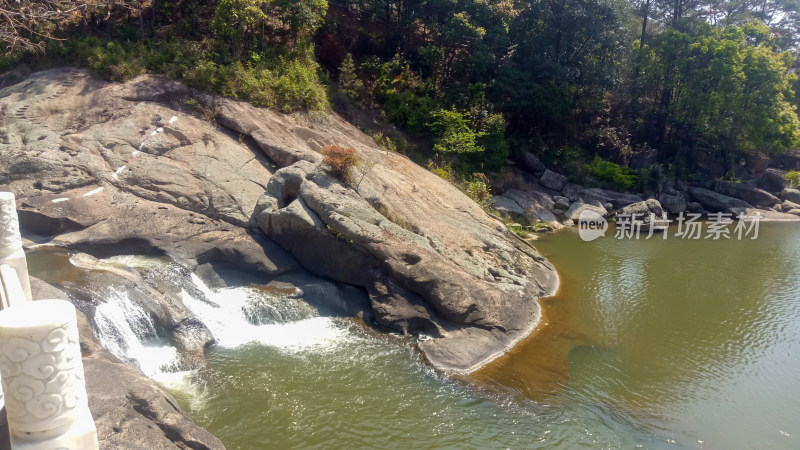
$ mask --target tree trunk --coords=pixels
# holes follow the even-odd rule
[[[640,44],[640,50],[643,48],[645,41],[647,24],[648,20],[650,4],[651,0],[647,0],[645,6],[643,13],[643,18],[641,31]]]

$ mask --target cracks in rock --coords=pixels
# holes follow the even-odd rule
[[[178,446],[182,448],[194,450],[213,450],[202,443],[186,438],[181,430],[174,426],[169,425],[164,422],[158,413],[152,410],[149,401],[130,392],[127,397],[131,404],[133,409],[142,416],[156,425],[162,432],[166,438]],[[166,397],[164,399],[176,412],[180,412],[173,403]]]

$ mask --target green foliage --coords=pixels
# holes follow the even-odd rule
[[[327,89],[319,73],[319,67],[311,54],[299,52],[289,57],[281,56],[271,60],[265,60],[259,65],[248,62],[236,61],[229,64],[221,64],[213,61],[214,54],[199,44],[175,41],[161,42],[147,41],[132,43],[100,40],[95,38],[72,39],[64,43],[51,46],[55,57],[87,66],[95,76],[112,81],[124,81],[148,71],[165,74],[185,82],[191,86],[237,99],[246,100],[258,106],[270,107],[287,113],[304,110],[322,110],[328,107]]]
[[[90,69],[95,76],[113,81],[125,81],[143,73],[144,70],[140,61],[134,57],[120,44],[113,41],[94,47],[88,59],[88,65]]]
[[[623,190],[631,189],[637,181],[637,176],[630,168],[621,166],[612,162],[604,160],[598,156],[595,156],[591,163],[586,166],[587,173],[599,180],[604,181],[610,187]]]
[[[509,155],[509,145],[505,137],[506,125],[504,118],[501,114],[490,114],[484,121],[476,140],[477,144],[484,149],[477,160],[472,162],[483,164],[483,170],[490,171],[497,171],[506,165],[506,162]]]
[[[274,0],[274,3],[277,8],[277,14],[283,23],[289,27],[295,40],[300,37],[304,38],[309,36],[321,26],[325,17],[328,7],[328,0]]]
[[[435,111],[431,114],[432,120],[429,124],[430,129],[435,133],[434,144],[434,150],[438,152],[463,154],[466,153],[483,152],[483,148],[476,144],[476,139],[479,135],[472,130],[463,114],[454,110],[445,110],[441,109]]]
[[[790,86],[794,78],[786,73],[792,62],[791,54],[776,52],[768,28],[763,24],[752,22],[739,27],[731,26],[723,28],[702,24],[690,33],[670,30],[660,35],[653,43],[652,53],[648,48],[646,71],[649,84],[664,84],[659,114],[667,114],[662,126],[668,127],[673,141],[681,141],[713,151],[753,151],[762,150],[781,151],[800,144],[800,121],[790,101],[795,96]]]
[[[482,207],[485,208],[489,206],[492,196],[489,186],[489,182],[485,175],[481,173],[473,173],[472,178],[465,181],[462,189],[466,195]]]
[[[785,178],[789,183],[791,187],[795,188],[799,186],[800,186],[800,171],[792,170],[794,171],[789,171],[785,174]]]
[[[339,85],[342,91],[352,99],[358,101],[362,100],[365,95],[364,84],[358,77],[355,70],[355,65],[351,54],[347,53],[339,69]]]

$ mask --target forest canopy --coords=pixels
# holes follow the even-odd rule
[[[800,146],[800,130],[797,70],[800,64],[800,0],[515,0],[77,0],[0,0],[0,41],[4,47],[3,68],[38,67],[62,63],[82,64],[106,79],[123,80],[147,71],[167,74],[197,87],[287,112],[330,108],[331,103],[377,112],[412,137],[430,159],[451,164],[462,172],[493,172],[530,151],[572,177],[580,177],[600,159],[623,167],[652,168],[679,178],[731,174],[753,154],[770,155]]]

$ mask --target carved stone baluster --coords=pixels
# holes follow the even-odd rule
[[[78,334],[75,307],[65,300],[39,300],[14,305],[0,312],[0,369],[12,446],[16,450],[51,450],[58,449],[81,450],[94,450],[98,448],[96,428],[88,407]]]
[[[0,266],[7,265],[15,270],[24,294],[24,299],[13,298],[9,298],[6,292],[6,299],[12,306],[14,301],[31,301],[32,299],[26,258],[22,248],[22,244],[14,194],[10,192],[0,192]]]

